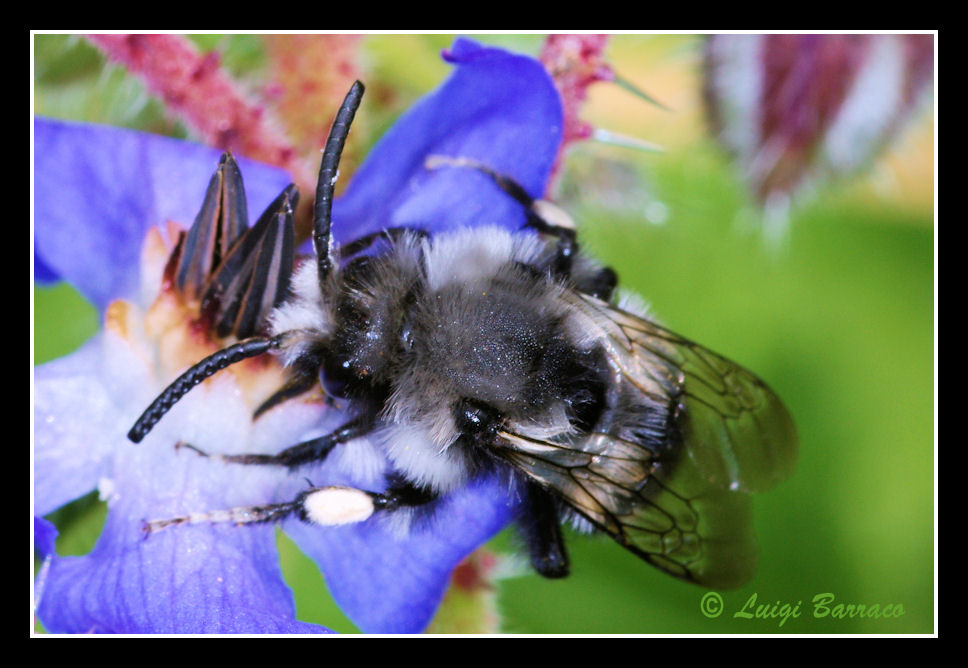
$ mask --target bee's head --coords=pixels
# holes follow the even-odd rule
[[[343,271],[343,280],[333,308],[333,332],[329,340],[324,368],[327,378],[353,386],[370,389],[385,384],[387,373],[406,345],[406,334],[402,334],[406,319],[405,303],[406,282],[395,278],[397,273],[392,265],[381,258],[361,257],[349,263]]]

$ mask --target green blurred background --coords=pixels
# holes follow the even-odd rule
[[[610,83],[593,86],[584,115],[592,124],[664,145],[665,153],[643,153],[590,142],[572,148],[556,196],[577,219],[587,248],[618,270],[625,286],[646,298],[665,325],[743,364],[767,380],[791,409],[800,434],[800,460],[793,478],[756,499],[756,525],[762,556],[757,577],[740,591],[723,592],[724,614],[708,619],[699,610],[704,590],[666,577],[604,538],[571,537],[573,575],[565,581],[547,581],[521,570],[500,581],[496,597],[506,633],[932,633],[935,629],[935,312],[934,129],[931,104],[926,106],[888,154],[862,179],[826,187],[795,207],[781,242],[769,241],[747,192],[704,126],[699,101],[700,37],[639,35],[613,37],[608,53],[615,70],[672,108],[662,111]],[[139,128],[184,137],[187,132],[124,70],[107,66],[99,52],[77,36],[35,35],[35,110],[38,114]],[[438,58],[453,36],[375,35],[363,41],[364,78],[396,93],[370,114],[366,131],[371,144],[402,110],[445,77],[449,68]],[[70,287],[34,288],[34,363],[39,364],[72,351],[98,329],[97,314]],[[346,632],[356,630],[330,601],[317,569],[280,534],[284,568],[295,593],[300,618]],[[61,554],[82,554],[92,548],[106,509],[90,496],[57,513]],[[266,55],[258,37],[193,36],[202,48],[219,48],[227,68],[243,79],[257,80]],[[829,591],[838,603],[903,605],[903,616],[887,619],[812,617],[811,598]],[[787,621],[733,617],[755,593],[758,603],[800,605],[801,616]],[[484,35],[480,40],[537,55],[542,41],[538,36]],[[514,537],[505,531],[491,546],[502,553],[513,548]]]

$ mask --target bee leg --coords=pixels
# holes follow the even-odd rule
[[[519,522],[529,549],[530,563],[540,575],[549,578],[560,578],[569,575],[569,561],[564,542],[557,504],[551,493],[535,482],[528,480],[526,488],[527,511]]]
[[[398,481],[392,481],[385,492],[376,494],[369,493],[373,499],[375,510],[389,512],[401,509],[418,507],[436,501],[438,494],[426,488],[419,487],[402,479]]]
[[[576,237],[577,233],[574,223],[568,214],[550,201],[531,199],[521,186],[507,177],[491,173],[492,178],[507,192],[525,207],[527,212],[527,225],[540,233],[558,237],[558,241],[551,269],[553,275],[559,278],[571,280],[578,291],[605,301],[610,301],[618,280],[616,272],[609,267],[596,266],[594,270],[574,270],[574,258],[578,255],[579,247]]]
[[[304,354],[291,368],[291,376],[281,388],[275,392],[258,407],[252,416],[254,421],[267,411],[279,404],[299,396],[315,387],[319,379],[317,371],[320,367],[321,359],[314,355]]]
[[[175,447],[185,447],[192,450],[201,456],[208,457],[226,462],[249,465],[285,466],[292,469],[307,463],[322,461],[336,445],[364,436],[372,430],[372,421],[364,416],[351,420],[331,433],[292,446],[275,455],[259,454],[227,455],[211,455],[188,444],[180,443]]]
[[[576,287],[579,291],[606,302],[610,302],[618,281],[618,277],[616,272],[610,267],[599,267],[598,269],[586,277],[581,277],[573,275]]]
[[[299,376],[294,376],[278,390],[259,406],[253,414],[253,420],[257,419],[263,414],[281,403],[297,397],[313,388],[316,383],[316,379],[311,377]]]
[[[443,156],[432,156],[425,162],[429,169],[444,167],[458,167],[474,169],[490,177],[502,190],[516,201],[525,209],[527,217],[526,225],[540,233],[557,237],[558,241],[554,258],[550,268],[554,277],[573,280],[576,290],[607,302],[610,301],[617,283],[617,274],[610,267],[600,267],[593,271],[576,275],[573,271],[574,259],[578,254],[577,231],[574,222],[568,214],[555,204],[547,200],[533,198],[520,184],[510,177],[495,171],[486,165],[469,158],[458,158]]]
[[[172,518],[144,521],[143,530],[147,535],[168,527],[183,524],[211,524],[226,523],[238,525],[274,522],[295,514],[302,521],[321,526],[335,526],[363,522],[378,511],[390,512],[403,508],[423,505],[437,499],[436,494],[405,483],[390,487],[384,494],[342,486],[312,487],[302,492],[293,501],[259,506],[242,506],[229,509],[197,513]]]
[[[294,501],[285,503],[271,504],[260,506],[245,506],[222,510],[194,513],[187,515],[163,519],[144,520],[142,529],[146,536],[171,526],[183,524],[211,524],[228,523],[236,525],[266,523],[282,519],[301,510],[303,493]]]
[[[349,487],[333,487],[313,488],[302,493],[293,503],[298,505],[298,516],[302,521],[321,526],[335,526],[363,522],[377,512],[393,512],[401,509],[416,507],[429,503],[438,497],[435,493],[419,488],[409,483],[403,482],[391,486],[383,493],[372,492]]]

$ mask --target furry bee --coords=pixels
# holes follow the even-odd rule
[[[497,228],[462,229],[432,236],[418,229],[390,228],[337,248],[331,236],[331,205],[339,158],[364,89],[357,81],[341,106],[324,150],[314,206],[314,262],[306,262],[292,275],[289,298],[273,300],[265,312],[268,335],[251,336],[200,361],[162,392],[130,430],[129,439],[138,443],[174,404],[195,385],[230,364],[266,353],[276,354],[289,369],[291,381],[264,404],[256,414],[315,385],[321,378],[356,409],[336,431],[272,454],[213,455],[229,463],[294,467],[323,460],[333,449],[363,438],[379,445],[393,473],[382,493],[346,487],[310,487],[289,502],[209,512],[149,522],[149,531],[187,522],[268,522],[292,515],[322,526],[364,521],[376,514],[406,514],[427,507],[477,476],[497,472],[509,475],[523,502],[522,531],[536,572],[551,578],[567,576],[569,567],[561,526],[568,522],[584,530],[601,531],[644,560],[677,577],[709,587],[737,586],[751,577],[756,561],[749,494],[770,488],[789,474],[796,458],[796,436],[790,416],[777,396],[758,378],[732,362],[652,322],[633,300],[616,300],[616,272],[581,254],[571,220],[550,203],[534,199],[511,179],[461,156],[428,156],[428,169],[464,168],[482,171],[527,211],[529,228],[516,233]]]

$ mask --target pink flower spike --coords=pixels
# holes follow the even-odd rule
[[[288,35],[267,35],[263,38],[271,63],[271,104],[296,145],[301,147],[304,154],[317,161],[320,149],[325,143],[333,117],[351,84],[362,77],[358,63],[362,36],[345,34],[327,35],[292,34]]]
[[[218,53],[202,54],[187,38],[175,35],[126,34],[88,35],[89,40],[105,52],[110,59],[121,64],[144,81],[150,92],[160,97],[168,108],[197,134],[200,140],[209,145],[286,169],[303,192],[312,192],[315,166],[306,163],[283,134],[270,121],[265,108],[251,101],[220,65]]]
[[[564,111],[564,136],[555,165],[555,173],[559,169],[563,152],[571,142],[588,139],[592,135],[594,128],[579,117],[581,107],[587,97],[587,88],[596,82],[615,80],[614,73],[603,57],[609,35],[550,35],[544,43],[539,58],[551,76],[562,99]]]

